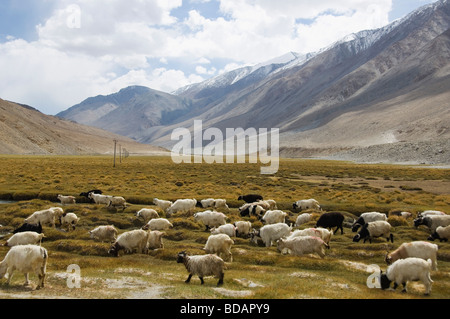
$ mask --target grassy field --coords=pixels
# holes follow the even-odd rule
[[[191,254],[203,254],[202,249],[209,235],[202,224],[196,223],[191,214],[176,214],[170,218],[175,227],[167,232],[164,242],[165,248],[146,255],[138,254],[123,255],[118,258],[107,256],[109,244],[97,242],[89,238],[88,231],[99,225],[114,224],[120,232],[140,228],[144,223],[134,215],[143,207],[155,208],[152,202],[153,198],[172,200],[180,198],[226,198],[231,209],[226,213],[230,222],[243,219],[252,221],[254,228],[263,226],[254,218],[239,217],[239,194],[258,193],[277,201],[278,208],[290,212],[293,221],[299,213],[292,211],[292,203],[300,199],[315,198],[320,202],[324,211],[341,211],[350,219],[368,211],[388,212],[398,209],[415,213],[429,209],[450,212],[450,170],[390,165],[359,165],[346,162],[282,159],[279,172],[274,175],[260,175],[260,165],[242,164],[174,164],[169,157],[131,157],[113,167],[112,157],[0,156],[0,200],[12,200],[16,203],[0,205],[1,244],[9,237],[8,233],[23,223],[23,219],[35,211],[53,206],[60,206],[55,198],[59,194],[78,196],[81,192],[99,188],[106,194],[125,197],[131,205],[122,211],[89,203],[77,196],[77,204],[64,206],[64,211],[76,213],[80,219],[77,229],[71,232],[44,227],[45,238],[42,245],[49,250],[47,286],[41,290],[23,286],[23,274],[16,273],[9,288],[3,278],[0,282],[0,298],[172,298],[179,299],[224,298],[296,299],[303,298],[362,299],[429,298],[448,299],[450,295],[450,244],[435,242],[439,245],[438,262],[439,270],[431,273],[434,281],[431,297],[423,297],[424,287],[420,284],[408,284],[409,293],[368,288],[366,282],[371,273],[367,266],[375,264],[386,270],[384,259],[386,251],[396,249],[401,243],[416,240],[426,240],[429,234],[425,227],[413,228],[413,221],[390,217],[395,240],[393,244],[380,239],[367,244],[351,242],[354,235],[348,227],[332,237],[330,249],[324,259],[311,255],[299,257],[281,255],[274,247],[267,248],[254,245],[247,239],[236,238],[232,248],[233,262],[227,264],[224,287],[216,288],[217,279],[207,278],[202,287],[198,278],[193,278],[190,285],[184,283],[187,273],[183,265],[175,263],[178,251],[186,250]],[[66,268],[72,264],[79,265],[81,272],[81,288],[68,288],[70,275]],[[4,257],[9,248],[0,246],[0,259]],[[300,228],[314,227],[314,220]],[[31,281],[36,282],[36,276],[31,275]]]

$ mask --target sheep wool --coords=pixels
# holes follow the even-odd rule
[[[189,283],[193,275],[197,275],[201,281],[202,286],[204,283],[203,277],[213,276],[219,279],[217,286],[223,285],[224,275],[225,262],[221,258],[216,255],[211,254],[205,255],[188,256],[185,251],[179,253],[177,259],[177,263],[183,263],[186,269],[189,273],[188,279],[184,282]]]
[[[403,292],[407,292],[406,287],[408,281],[421,281],[425,286],[425,295],[429,295],[431,291],[431,286],[433,282],[431,279],[430,274],[432,263],[431,258],[426,261],[420,258],[411,257],[409,258],[398,260],[388,267],[385,274],[381,273],[380,279],[381,289],[388,289],[392,281],[394,284],[394,291],[401,283],[403,286]]]
[[[0,278],[3,278],[7,273],[8,275],[7,284],[9,285],[15,270],[19,271],[25,274],[25,285],[29,285],[29,273],[33,272],[38,276],[39,280],[37,287],[37,289],[43,288],[46,274],[46,269],[48,258],[48,253],[45,248],[35,245],[19,245],[11,248],[6,255],[2,262],[0,262]]]

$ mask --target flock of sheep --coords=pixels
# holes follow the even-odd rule
[[[225,262],[233,262],[231,249],[234,242],[233,237],[247,238],[253,243],[269,247],[275,244],[279,253],[300,256],[308,254],[316,254],[324,259],[332,237],[340,230],[343,235],[344,215],[338,212],[322,212],[319,203],[313,199],[296,201],[292,206],[295,211],[311,210],[320,215],[314,228],[293,229],[311,221],[313,216],[310,212],[300,213],[295,221],[288,219],[292,214],[279,210],[274,200],[264,200],[262,196],[250,194],[237,198],[246,202],[239,209],[242,220],[227,224],[227,215],[217,210],[228,212],[229,208],[225,199],[207,199],[199,201],[192,199],[180,199],[173,202],[155,198],[154,203],[160,211],[164,212],[166,218],[161,218],[157,210],[150,208],[143,208],[135,214],[146,222],[142,228],[121,233],[112,225],[99,226],[89,232],[91,238],[99,241],[112,243],[108,253],[118,258],[120,252],[131,253],[135,252],[145,254],[152,250],[164,248],[163,241],[164,231],[173,227],[169,219],[176,212],[191,213],[198,207],[209,210],[194,213],[193,217],[195,221],[203,223],[207,231],[211,232],[204,247],[205,255],[189,256],[185,250],[177,255],[177,263],[183,263],[189,274],[186,283],[190,282],[192,276],[198,276],[203,284],[203,277],[213,276],[219,279],[218,285],[223,285]],[[8,274],[8,285],[14,270],[24,273],[28,285],[28,273],[33,272],[39,276],[38,288],[43,288],[48,254],[45,248],[38,245],[43,239],[42,225],[48,224],[55,228],[55,219],[59,218],[61,225],[74,230],[79,219],[74,213],[65,213],[61,207],[54,207],[36,212],[24,220],[24,224],[14,232],[4,245],[12,247],[0,263],[0,278]],[[394,281],[394,290],[400,284],[406,292],[406,282],[420,280],[425,286],[426,295],[430,293],[432,281],[429,273],[437,268],[437,245],[426,241],[413,241],[402,245],[386,256],[385,260],[388,265],[386,273],[380,275],[381,289],[387,289]],[[352,231],[357,233],[353,238],[354,243],[362,240],[371,242],[375,238],[383,238],[394,243],[394,236],[391,232],[392,226],[388,223],[386,214],[375,212],[367,212],[351,223]],[[432,233],[428,239],[446,241],[450,238],[450,215],[437,211],[426,211],[419,214],[414,221],[414,226],[426,225]],[[123,197],[106,196],[97,190],[80,194],[100,204],[110,207],[126,207],[127,203]],[[75,203],[75,197],[57,195],[63,206]],[[246,217],[255,216],[265,225],[258,229],[254,229],[251,222]],[[412,217],[408,212],[398,214],[405,218]]]

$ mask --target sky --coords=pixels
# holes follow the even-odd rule
[[[0,5],[0,98],[32,106],[46,114],[54,115],[92,96],[112,94],[130,85],[140,85],[170,93],[181,87],[202,81],[243,66],[261,63],[290,52],[304,53],[315,52],[354,32],[382,27],[424,5],[434,2],[430,0],[210,0],[1,0]]]

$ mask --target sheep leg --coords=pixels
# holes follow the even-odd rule
[[[403,284],[402,282],[403,288],[402,293],[406,293],[407,292],[406,287],[406,282],[404,282]]]
[[[204,283],[203,277],[199,276],[200,282],[201,280],[201,285],[205,284]]]
[[[223,271],[220,275],[219,281],[217,285],[218,286],[224,285],[223,284],[224,275]]]
[[[25,281],[24,286],[25,286],[29,285],[30,281],[29,283],[29,273],[24,273]]]
[[[191,275],[190,273],[186,281],[185,282],[185,283],[189,283],[192,277],[192,273]]]

